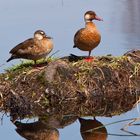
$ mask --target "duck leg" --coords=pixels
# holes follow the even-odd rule
[[[91,49],[89,52],[88,58],[90,58],[91,53]]]
[[[92,62],[93,61],[93,57],[89,56],[91,55],[91,50],[90,50],[88,55],[85,59],[86,62]]]

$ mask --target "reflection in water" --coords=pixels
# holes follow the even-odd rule
[[[140,27],[139,29],[140,25],[140,0],[130,0],[126,2],[125,3],[125,10],[122,14],[122,24],[121,28],[122,26],[122,31],[126,34],[125,36],[125,40],[126,40],[130,43],[126,43],[128,44],[126,45],[128,49],[136,48],[140,48],[140,39],[139,41],[140,33]]]
[[[139,49],[140,47],[140,38],[139,40],[140,34],[140,4],[140,0],[126,0],[124,1],[116,1],[114,5],[114,8],[113,15],[116,15],[111,18],[111,23],[114,23],[114,25],[111,25],[113,29],[116,32],[120,31],[119,32],[119,36],[117,36],[120,40],[118,41],[122,41],[123,44],[120,45],[124,45],[121,47],[129,48],[126,50],[130,50],[135,48]],[[120,7],[120,12],[118,12],[118,10]]]
[[[28,140],[59,140],[59,131],[55,128],[51,128],[53,127],[48,126],[44,123],[40,121],[39,121],[32,123],[22,123],[18,121],[17,121],[14,123],[17,128],[16,131],[17,133]]]
[[[138,28],[140,25],[140,2],[139,0],[129,1],[131,0],[127,1],[126,1],[123,3],[125,7],[124,9],[125,9],[123,13],[122,11],[122,18],[121,16],[122,20],[121,20],[122,22],[122,31],[126,33],[135,34],[135,36],[140,35],[140,28]]]
[[[60,118],[56,118],[52,116],[53,117],[47,117],[47,119],[43,118],[45,119],[39,119],[38,121],[31,123],[24,123],[17,121],[12,123],[18,128],[16,128],[16,132],[20,135],[28,140],[59,140],[59,130],[58,132],[57,128],[63,128],[68,125],[69,125],[75,121],[77,120],[77,116],[67,116]]]
[[[107,138],[107,131],[106,129],[101,122],[97,121],[94,117],[93,121],[92,119],[87,119],[79,118],[79,121],[81,125],[80,129],[81,135],[83,139],[84,140],[106,140]]]

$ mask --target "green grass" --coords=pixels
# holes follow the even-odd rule
[[[35,65],[34,61],[30,60],[22,60],[21,63],[14,65],[13,66],[6,69],[6,71],[10,72],[23,69],[25,68],[29,68],[29,69],[33,67]],[[41,59],[36,62],[37,66],[39,64],[44,64],[52,61],[56,59],[57,58],[48,57],[50,58],[42,59]]]

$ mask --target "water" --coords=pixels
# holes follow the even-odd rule
[[[92,0],[84,1],[78,0],[74,1],[68,0],[48,0],[32,1],[34,0],[26,1],[28,0],[20,1],[16,0],[10,1],[6,0],[1,2],[0,7],[0,20],[1,18],[0,27],[0,36],[1,40],[0,59],[0,72],[1,72],[8,67],[19,62],[19,60],[15,60],[8,63],[5,63],[9,56],[8,52],[12,48],[19,43],[28,38],[32,36],[34,31],[38,29],[43,29],[48,35],[53,37],[55,46],[54,52],[60,50],[56,55],[60,57],[66,55],[73,53],[77,55],[86,55],[86,52],[81,52],[80,50],[72,48],[73,44],[73,37],[76,31],[80,28],[84,26],[84,22],[83,17],[84,12],[88,10],[95,10],[98,15],[102,17],[105,20],[102,22],[95,21],[96,24],[102,35],[102,41],[98,47],[92,52],[92,55],[107,55],[105,54],[121,55],[129,50],[134,49],[140,49],[140,9],[140,1],[138,0],[101,0]],[[5,139],[7,140],[12,139],[23,140],[15,131],[15,127],[10,123],[9,118],[4,118],[3,122],[4,124],[0,127],[1,139]],[[70,140],[68,139],[78,140],[82,139],[79,132],[79,123],[78,121],[73,124],[69,126],[64,129],[60,130],[60,140]],[[135,109],[122,115],[109,118],[97,118],[104,124],[106,124],[117,120],[130,118],[139,116],[138,110]],[[121,124],[109,126],[107,128],[108,133],[123,133],[119,130],[123,125]],[[108,140],[122,139],[123,140],[127,139],[132,140],[136,140],[140,137],[120,137],[108,136]],[[132,127],[132,130],[138,131],[138,127]]]

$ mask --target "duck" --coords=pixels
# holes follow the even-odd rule
[[[91,52],[92,50],[98,46],[101,40],[101,35],[96,26],[95,23],[91,22],[94,20],[103,21],[103,19],[97,16],[95,12],[93,11],[87,11],[84,15],[85,24],[85,28],[82,28],[75,33],[74,38],[74,44],[73,48],[77,48],[83,51],[87,51],[89,52],[88,54],[88,58],[90,58]]]
[[[88,119],[80,118],[78,119],[80,123],[80,132],[83,139],[84,140],[106,140],[107,138],[107,130],[103,124],[97,120],[96,120],[95,116],[94,119]]]
[[[42,30],[38,30],[34,32],[34,34],[33,38],[30,38],[22,42],[16,46],[12,49],[11,49],[9,53],[11,54],[11,57],[6,61],[8,62],[14,59],[18,59],[19,58],[33,60],[36,65],[36,61],[43,58],[47,58],[45,57],[52,51],[53,47],[53,42],[51,37],[47,36],[45,32]]]

